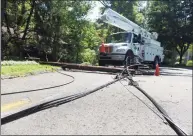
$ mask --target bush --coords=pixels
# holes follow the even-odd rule
[[[82,62],[86,62],[91,64],[95,64],[97,61],[95,60],[97,60],[96,56],[96,52],[93,50],[89,49],[85,49],[81,54],[81,60]]]
[[[186,66],[193,66],[193,61],[191,60],[189,60],[186,64]]]
[[[15,61],[11,60],[9,61],[2,61],[1,64],[3,66],[18,65],[27,65],[31,64],[35,65],[40,64],[34,61]]]

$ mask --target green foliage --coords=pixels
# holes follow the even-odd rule
[[[22,58],[26,57],[25,54],[25,47],[31,45],[37,47],[37,54],[49,61],[83,62],[88,62],[95,65],[97,59],[96,55],[98,52],[98,47],[107,36],[113,32],[122,31],[105,23],[98,20],[94,24],[84,19],[91,8],[92,1],[72,1],[68,0],[64,1],[60,0],[15,0],[17,1],[8,0],[2,5],[6,8],[5,15],[2,19],[2,59],[10,59],[14,56]],[[156,31],[159,35],[159,39],[164,47],[164,48],[169,50],[175,48],[178,52],[180,56],[179,60],[181,63],[183,55],[187,49],[192,50],[193,24],[193,2],[191,1],[187,1],[181,2],[180,0],[172,1],[147,1],[147,7],[140,9],[142,1],[133,0],[131,1],[110,1],[111,8],[124,16],[134,22],[145,28],[148,28],[152,31]]]
[[[141,24],[143,23],[143,14],[139,12],[139,8],[138,3],[136,0],[131,0],[133,1],[110,1],[111,7],[114,10],[130,20],[134,22],[135,22],[140,25]]]
[[[193,66],[193,61],[191,60],[189,60],[186,64],[186,66]]]
[[[191,44],[188,50],[189,52],[193,53],[193,44]]]
[[[85,48],[81,54],[81,58],[82,62],[86,62],[92,64],[96,64],[96,60],[97,62],[96,57],[96,52],[95,51],[88,48],[86,50]]]
[[[78,54],[81,50],[81,35],[82,29],[87,25],[87,21],[84,19],[91,7],[91,2],[83,1],[67,1],[53,0],[55,1],[49,0],[38,0],[32,1],[30,0],[24,1],[18,0],[14,1],[10,0],[6,2],[7,21],[5,17],[2,26],[10,28],[4,33],[3,37],[5,45],[3,49],[3,56],[8,56],[13,55],[18,56],[24,51],[23,48],[27,45],[35,45],[39,51],[43,51],[47,60],[47,55],[51,56],[50,58],[55,61],[61,60],[64,61],[74,61],[78,59]],[[25,30],[27,30],[25,39],[22,37]],[[31,10],[33,6],[33,2],[35,3],[32,14],[30,17]],[[30,16],[29,24],[26,23]],[[11,30],[11,33],[8,31]]]
[[[101,39],[98,34],[96,28],[93,24],[89,23],[87,23],[89,24],[85,26],[82,30],[82,37],[80,43],[81,44],[83,48],[90,48],[92,50],[98,49],[97,48],[101,42]]]
[[[92,64],[96,64],[97,60],[96,56],[97,54],[98,48],[102,41],[106,38],[108,30],[106,29],[100,29],[100,28],[99,24],[90,23],[88,22],[86,26],[82,29],[82,37],[80,42],[81,46],[81,52],[80,56],[81,62],[86,62]]]
[[[85,20],[83,20],[84,17],[87,13],[91,6],[87,3],[83,1],[62,1],[56,0],[58,1],[50,1],[42,2],[47,5],[48,9],[43,10],[40,10],[42,4],[38,7],[36,15],[36,28],[40,28],[38,32],[38,33],[42,38],[38,40],[41,44],[40,48],[44,50],[44,52],[48,52],[48,50],[50,51],[55,61],[59,58],[65,59],[64,58],[67,54],[72,57],[67,56],[70,60],[74,60],[78,57],[75,54],[80,51],[81,47],[80,48],[81,32],[82,28],[87,24]],[[62,43],[69,43],[67,44],[72,47],[64,47],[66,46]],[[71,50],[73,47],[73,51]],[[60,55],[65,54],[62,56]]]
[[[190,37],[193,37],[193,24],[192,26],[193,21],[192,19],[193,11],[192,4],[193,6],[193,1],[185,1],[177,0],[175,1],[151,1],[150,4],[148,11],[148,27],[149,25],[151,31],[157,31],[159,35],[158,40],[161,41],[162,45],[164,45],[164,48],[169,50],[173,49],[177,49],[176,50],[180,56],[180,63],[182,63],[182,57],[189,47],[192,42],[193,44],[193,39]]]

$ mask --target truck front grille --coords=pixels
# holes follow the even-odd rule
[[[111,59],[111,57],[100,57],[100,59]]]

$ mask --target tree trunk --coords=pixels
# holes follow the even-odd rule
[[[47,52],[45,52],[46,54],[46,61],[48,62]]]
[[[18,40],[16,43],[17,47],[19,47],[19,59],[22,60],[23,58],[23,49],[22,45],[24,44],[22,40]]]
[[[183,54],[181,52],[180,57],[179,64],[182,64],[182,60]]]
[[[57,61],[57,52],[58,48],[57,50],[58,43],[55,41],[59,40],[57,39],[57,35],[55,33],[54,37],[52,45],[53,43],[53,57],[54,61]]]
[[[54,44],[53,48],[52,57],[53,55],[53,60],[56,61],[57,61],[57,53],[55,52],[57,52],[56,48],[56,44]]]
[[[5,4],[6,0],[1,0],[1,6],[2,4],[1,9],[1,18],[2,22],[4,19],[5,7],[6,9],[5,5],[6,6]]]
[[[25,40],[27,34],[27,30],[28,30],[31,19],[31,15],[32,16],[35,5],[35,0],[33,0],[32,3],[29,16],[28,16],[27,20],[26,25],[23,36],[22,35],[22,40]]]
[[[78,58],[79,52],[80,51],[77,51],[76,58],[76,63],[78,63],[78,59],[80,58]]]
[[[3,2],[3,7],[4,5],[2,13],[3,11],[4,15],[3,17],[4,17],[7,29],[7,33],[8,31],[10,38],[12,35],[9,27],[9,23],[7,14],[6,10],[7,6],[7,1],[6,0],[1,2]],[[3,20],[2,19],[2,21],[3,21]]]
[[[182,60],[183,56],[190,46],[190,45],[189,43],[187,47],[185,47],[184,42],[180,47],[180,51],[176,48],[177,51],[180,56],[179,64],[182,64]]]
[[[62,54],[59,59],[56,61],[59,62],[63,56]]]

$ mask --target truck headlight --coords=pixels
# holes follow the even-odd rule
[[[116,52],[124,52],[126,50],[124,49],[117,49]]]

